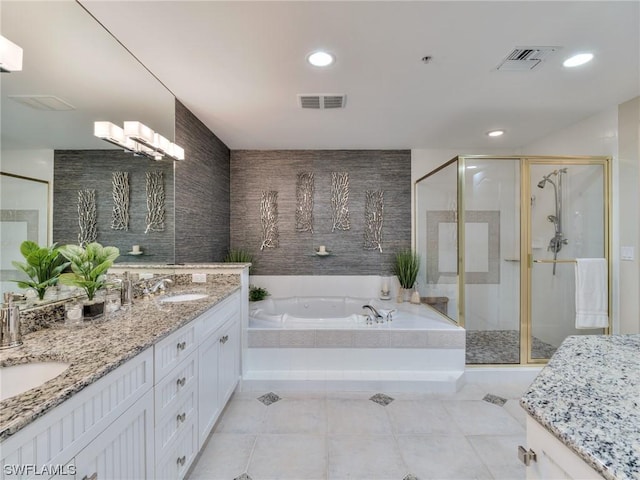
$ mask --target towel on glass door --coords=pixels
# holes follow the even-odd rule
[[[604,328],[608,327],[608,280],[606,259],[602,258],[586,258],[584,259],[577,259],[575,271],[576,301],[576,320],[575,327],[578,329],[587,329]]]

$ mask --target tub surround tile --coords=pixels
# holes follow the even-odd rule
[[[315,347],[315,330],[284,330],[280,332],[280,347],[288,348]]]
[[[389,348],[426,348],[428,344],[428,335],[426,331],[389,331]]]
[[[337,330],[316,330],[316,347],[323,348],[349,348],[353,346],[353,337],[351,331]]]
[[[627,335],[599,336],[570,336],[562,343],[549,363],[540,373],[520,401],[521,406],[538,422],[585,461],[606,479],[629,479],[640,478],[640,357],[640,334]],[[603,436],[597,432],[607,432]]]
[[[354,331],[353,334],[354,346],[360,348],[389,348],[389,331]]]
[[[71,396],[102,377],[190,321],[240,288],[240,279],[238,275],[226,275],[215,284],[200,284],[170,291],[174,293],[201,292],[209,295],[201,300],[173,304],[160,302],[156,299],[135,302],[133,306],[108,315],[102,320],[84,323],[81,327],[71,328],[62,325],[33,332],[23,336],[24,345],[0,352],[0,365],[5,366],[36,361],[63,361],[71,364],[63,374],[39,387],[0,402],[0,441],[9,437]]]

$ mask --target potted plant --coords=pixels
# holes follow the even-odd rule
[[[404,301],[404,290],[410,290],[415,284],[419,269],[420,259],[419,255],[410,249],[405,249],[397,252],[395,256],[395,262],[393,268],[393,272],[397,277],[401,286],[401,290],[398,295],[398,302]]]
[[[267,289],[253,285],[250,285],[249,290],[249,301],[253,302],[258,301],[263,301],[266,297],[270,295]]]
[[[23,242],[20,247],[20,251],[26,261],[25,263],[12,261],[12,265],[19,270],[25,273],[29,277],[30,281],[20,280],[15,280],[19,287],[25,289],[30,288],[36,291],[39,300],[43,300],[47,289],[52,286],[57,285],[60,276],[63,270],[69,266],[69,262],[65,262],[65,258],[60,255],[58,247],[54,244],[48,247],[40,247],[37,243],[28,240]]]
[[[104,300],[98,301],[94,300],[96,292],[107,286],[106,273],[119,255],[119,248],[108,246],[104,247],[97,242],[88,244],[85,248],[77,245],[67,245],[60,247],[59,251],[70,263],[72,272],[60,275],[60,282],[66,285],[70,285],[82,288],[86,293],[88,301],[83,307],[84,319],[96,319],[104,313]]]

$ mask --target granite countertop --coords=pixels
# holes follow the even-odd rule
[[[9,437],[71,396],[102,377],[190,321],[240,288],[239,275],[227,275],[213,283],[194,284],[172,287],[167,294],[188,293],[208,293],[207,297],[201,300],[177,303],[160,303],[158,298],[136,300],[132,307],[107,314],[103,320],[87,322],[77,327],[61,326],[48,328],[24,335],[22,346],[0,352],[0,365],[6,366],[37,361],[59,361],[70,363],[70,367],[62,374],[38,387],[0,402],[0,442]]]
[[[549,363],[536,378],[520,401],[521,406],[539,423],[576,453],[606,479],[640,479],[640,334],[629,335],[597,336],[573,336],[566,339],[554,355]]]

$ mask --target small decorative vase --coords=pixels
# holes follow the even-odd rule
[[[83,304],[83,320],[88,321],[94,320],[100,318],[104,315],[105,307],[105,299],[95,299],[90,301]]]
[[[403,303],[405,300],[405,290],[403,287],[399,287],[398,292],[396,299],[396,302],[399,303]]]
[[[410,303],[415,304],[420,304],[421,300],[419,290],[418,292],[417,283],[414,287],[414,290],[411,295],[410,302]]]

